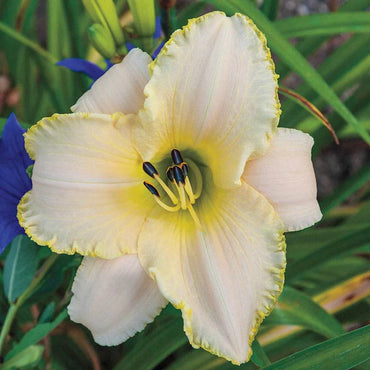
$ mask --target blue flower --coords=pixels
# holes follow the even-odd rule
[[[55,63],[59,66],[65,67],[75,72],[80,72],[85,74],[89,77],[95,81],[96,80],[102,76],[105,72],[105,71],[95,64],[86,60],[78,58],[67,58]]]
[[[24,230],[19,224],[16,216],[17,212],[17,205],[24,194],[31,189],[32,185],[31,180],[27,174],[26,170],[33,162],[25,151],[23,134],[25,131],[18,122],[13,112],[9,117],[5,125],[0,141],[0,255],[14,237],[20,234],[24,234]]]

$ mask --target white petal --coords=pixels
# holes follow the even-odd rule
[[[153,213],[145,222],[139,238],[139,257],[143,266],[157,282],[162,294],[176,307],[182,309],[185,331],[193,347],[201,347],[217,355],[222,356],[238,364],[247,361],[251,354],[251,343],[263,318],[270,312],[282,288],[285,263],[285,243],[280,219],[266,199],[251,187],[245,184],[240,187],[229,191],[210,189],[197,201],[196,208],[204,231],[197,229],[187,211],[180,211],[174,214],[162,212]]]
[[[322,216],[317,200],[316,180],[311,159],[311,150],[313,143],[313,139],[309,135],[297,130],[291,129],[279,128],[272,140],[269,151],[263,156],[257,159],[247,162],[243,176],[243,179],[266,197],[273,205],[279,215],[285,226],[285,231],[294,231],[303,229],[312,225],[320,220]]]
[[[73,296],[68,311],[72,320],[86,326],[92,333],[95,341],[101,345],[118,345],[140,331],[158,315],[167,302],[158,289],[155,282],[149,278],[141,266],[137,255],[127,255],[111,260],[88,257],[85,257],[77,272],[72,288]]]
[[[136,253],[138,234],[153,198],[142,184],[145,175],[142,170],[140,159],[130,140],[130,121],[126,116],[119,119],[107,115],[79,113],[66,115],[56,115],[50,118],[45,118],[29,130],[25,137],[26,146],[29,153],[35,160],[32,179],[33,185],[32,191],[24,196],[18,208],[20,222],[30,236],[41,245],[47,245],[58,253],[77,253],[104,258],[114,258],[126,253]]]
[[[94,83],[90,90],[83,94],[71,109],[74,112],[104,113],[111,114],[117,112],[126,113],[137,113],[142,107],[145,99],[144,92],[144,88],[149,80],[149,76],[148,65],[152,60],[148,54],[138,49],[132,49],[122,62],[113,66],[101,77]]]
[[[225,188],[239,185],[246,159],[268,149],[270,139],[277,126],[280,106],[277,97],[277,79],[265,38],[248,18],[240,14],[229,17],[220,12],[214,12],[193,20],[182,30],[176,31],[151,66],[153,75],[145,89],[147,97],[142,115],[143,125],[150,133],[150,141],[146,138],[143,129],[135,127],[134,139],[144,160],[155,162],[168,155],[172,148],[177,148],[187,155],[196,152],[199,160],[211,168],[216,184]]]

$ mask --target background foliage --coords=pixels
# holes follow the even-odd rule
[[[274,57],[281,85],[292,88],[326,114],[341,143],[336,145],[331,134],[318,118],[302,106],[302,100],[282,96],[282,114],[280,126],[297,128],[311,134],[315,138],[314,155],[319,185],[320,203],[325,218],[317,226],[300,232],[287,234],[287,267],[285,288],[273,313],[264,321],[254,344],[252,361],[241,366],[242,369],[364,369],[369,367],[370,328],[367,324],[370,310],[370,277],[368,261],[370,254],[370,167],[369,162],[370,96],[370,30],[369,1],[365,0],[330,1],[330,13],[280,18],[278,0],[251,1],[247,0],[197,0],[165,9],[156,4],[156,14],[161,16],[165,39],[175,29],[186,24],[188,20],[214,8],[230,14],[240,12],[249,16],[265,34]],[[169,306],[146,329],[122,345],[110,348],[97,346],[86,329],[69,321],[65,310],[70,298],[71,281],[80,262],[80,256],[53,256],[46,247],[39,247],[24,236],[18,236],[0,259],[0,324],[4,329],[6,316],[13,315],[9,335],[1,339],[4,343],[0,368],[104,369],[231,369],[233,365],[204,351],[191,348],[183,331],[180,312]],[[0,0],[0,130],[12,110],[26,128],[54,112],[68,112],[69,108],[91,83],[88,77],[54,65],[61,59],[75,57],[91,60],[105,68],[105,61],[90,45],[86,32],[92,21],[80,0]],[[124,26],[126,39],[149,48],[146,39],[130,39],[132,32],[127,1],[116,0],[115,4]]]

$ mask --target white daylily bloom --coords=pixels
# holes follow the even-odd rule
[[[282,289],[285,264],[285,243],[283,232],[308,227],[322,218],[316,199],[316,183],[311,161],[312,138],[296,130],[277,129],[280,106],[277,95],[277,79],[265,38],[247,17],[237,14],[230,18],[217,11],[191,21],[183,30],[176,31],[150,67],[151,78],[148,73],[149,56],[138,50],[131,51],[123,62],[111,69],[84,94],[73,108],[76,113],[43,119],[26,134],[26,148],[35,161],[32,191],[25,195],[19,206],[19,219],[28,234],[40,244],[47,245],[58,253],[79,253],[87,256],[76,275],[69,312],[72,319],[87,326],[98,343],[108,345],[120,343],[140,330],[158,314],[167,301],[182,310],[185,330],[191,344],[238,363],[246,362],[251,356],[251,343],[263,318],[271,311]]]

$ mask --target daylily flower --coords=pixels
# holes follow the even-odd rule
[[[247,17],[237,14],[230,18],[218,11],[193,20],[182,30],[176,31],[152,64],[150,56],[137,49],[132,50],[121,64],[115,65],[97,81],[71,109],[76,113],[45,118],[26,133],[26,148],[35,161],[32,191],[26,194],[19,205],[19,219],[28,234],[41,245],[47,245],[58,253],[79,253],[86,256],[76,275],[69,311],[72,320],[82,323],[90,329],[97,343],[105,345],[119,344],[140,330],[158,314],[168,301],[182,311],[185,331],[191,344],[238,363],[246,362],[251,354],[251,343],[263,318],[270,312],[282,289],[285,264],[285,244],[283,232],[305,228],[319,220],[321,215],[316,199],[316,183],[310,156],[313,141],[309,135],[290,129],[277,129],[280,107],[277,94],[277,79],[265,38]]]
[[[24,230],[20,226],[17,219],[17,205],[24,194],[31,189],[31,180],[25,170],[34,162],[29,157],[24,148],[24,140],[23,135],[25,131],[18,122],[16,116],[12,113],[6,122],[4,128],[0,141],[0,255],[14,237],[20,234],[24,234]]]

